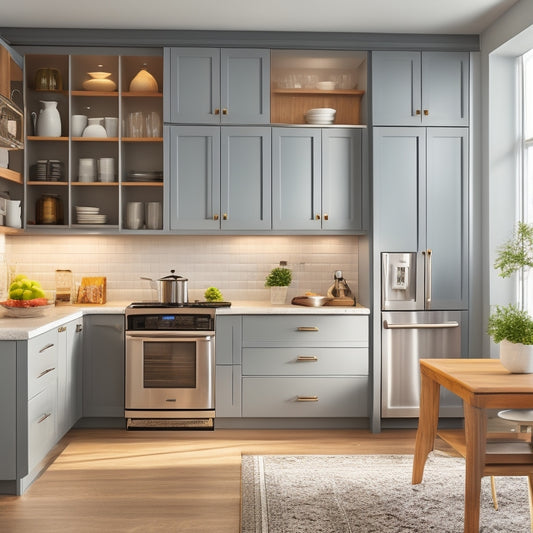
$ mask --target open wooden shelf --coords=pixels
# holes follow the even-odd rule
[[[5,168],[0,168],[0,178],[1,178],[17,183],[22,184],[23,182],[23,177],[21,173]]]

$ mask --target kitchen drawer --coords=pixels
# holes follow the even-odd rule
[[[368,377],[243,377],[243,404],[242,411],[244,417],[296,417],[300,418],[349,417],[368,417]]]
[[[54,445],[56,441],[57,396],[57,387],[53,384],[47,387],[34,397],[28,403],[28,454],[29,472],[31,472],[35,467],[46,455]]]
[[[302,376],[315,375],[368,375],[368,348],[301,348],[285,347],[283,348],[244,348],[243,353],[243,375],[258,375],[262,376],[269,375],[298,375]]]
[[[304,315],[243,316],[243,346],[247,347],[260,346],[297,346],[302,347],[329,346],[364,347],[368,346],[368,317],[364,316],[315,315],[308,314]]]
[[[28,400],[44,389],[51,381],[56,379],[57,375],[57,359],[58,355],[57,338],[57,330],[54,329],[28,341]]]

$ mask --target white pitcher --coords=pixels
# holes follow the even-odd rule
[[[39,112],[37,123],[37,135],[47,137],[61,137],[61,118],[57,107],[58,101],[41,101],[43,107]]]

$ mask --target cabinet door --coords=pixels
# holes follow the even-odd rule
[[[269,230],[271,226],[271,133],[269,127],[222,127],[221,135],[221,230]]]
[[[124,315],[118,315],[104,314],[102,315],[86,315],[84,319],[83,356],[83,416],[88,417],[124,417]]]
[[[221,102],[221,112],[220,119],[222,124],[266,124],[270,122],[270,50],[250,50],[234,48],[221,50],[221,82],[220,86]]]
[[[417,251],[419,247],[418,239],[419,223],[419,193],[422,200],[425,196],[425,128],[374,128],[373,138],[374,194],[374,233],[377,249],[383,251],[398,252]],[[418,191],[421,184],[422,190]]]
[[[165,75],[169,77],[168,87],[170,92],[166,95],[165,120],[174,123],[192,123],[217,124],[221,121],[219,117],[220,103],[220,50],[207,48],[172,48],[165,51]]]
[[[363,161],[362,130],[346,129],[323,129],[322,134],[322,228],[329,230],[363,230],[363,189],[362,166]]]
[[[187,229],[203,229],[218,230],[220,226],[220,127],[188,126],[171,126],[169,130],[170,140],[170,227],[175,230]]]
[[[404,51],[378,51],[372,53],[372,121],[374,125],[421,125],[421,53]]]
[[[468,92],[469,80],[469,52],[422,52],[422,123],[427,126],[468,126],[469,120],[469,96]]]
[[[272,225],[273,229],[290,230],[321,230],[321,130],[312,128],[272,128],[272,206],[273,218]]]
[[[468,130],[464,128],[428,128],[427,133],[427,174],[426,197],[426,219],[425,228],[420,229],[426,236],[425,248],[432,250],[432,283],[431,306],[435,309],[466,309],[468,304]]]

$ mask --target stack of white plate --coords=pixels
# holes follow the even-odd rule
[[[332,124],[335,118],[336,110],[331,108],[314,108],[316,109],[311,109],[305,112],[304,116],[307,123],[312,124],[323,125]]]
[[[75,206],[77,218],[77,223],[82,224],[103,224],[107,222],[107,215],[99,213],[99,207],[79,206]]]

